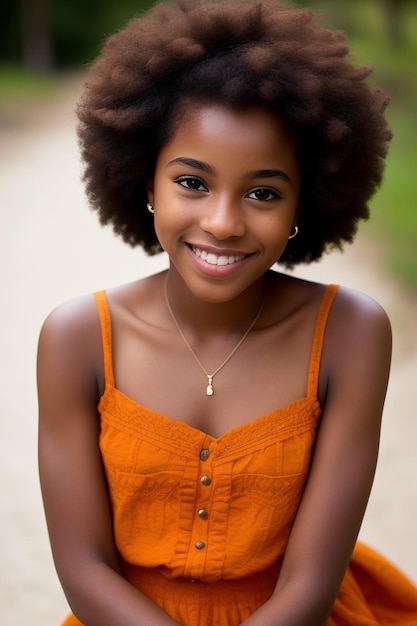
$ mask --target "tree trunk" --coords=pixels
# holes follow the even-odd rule
[[[21,29],[23,65],[27,71],[41,73],[47,73],[52,71],[54,65],[51,20],[52,0],[21,0]]]
[[[388,36],[390,43],[394,46],[398,46],[403,43],[404,35],[403,24],[404,14],[403,16],[405,5],[407,4],[407,0],[385,0],[385,8],[387,23]]]

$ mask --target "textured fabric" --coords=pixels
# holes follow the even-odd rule
[[[108,482],[114,518],[114,531],[124,576],[184,626],[237,626],[267,600],[274,589],[292,525],[308,474],[321,409],[317,399],[317,392],[321,353],[327,317],[337,286],[327,287],[318,316],[311,356],[306,397],[214,438],[184,423],[176,421],[138,405],[115,388],[112,364],[111,321],[104,291],[96,294],[103,336],[106,387],[99,405],[101,420],[100,446]],[[417,589],[382,557],[363,545],[358,544],[336,601],[328,626],[368,626],[396,624],[403,626],[417,626]],[[71,615],[64,626],[81,624]]]

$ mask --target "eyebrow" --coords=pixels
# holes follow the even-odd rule
[[[168,167],[180,164],[188,166],[210,174],[215,173],[212,167],[206,163],[189,157],[179,157],[174,159],[167,164]]]
[[[264,178],[278,178],[283,179],[290,183],[291,183],[291,179],[284,171],[277,169],[263,169],[259,170],[252,171],[247,174],[247,179]]]
[[[180,164],[188,166],[210,174],[214,174],[214,169],[209,164],[190,157],[177,157],[168,163],[167,166],[169,167]],[[284,171],[277,169],[262,169],[248,172],[245,177],[248,179],[265,178],[277,178],[285,180],[291,184],[291,179]]]

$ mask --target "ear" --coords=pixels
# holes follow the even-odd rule
[[[151,176],[147,179],[146,184],[146,190],[148,198],[148,202],[152,205],[154,205],[154,178],[155,177]]]

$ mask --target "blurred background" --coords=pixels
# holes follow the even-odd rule
[[[417,214],[415,210],[417,195],[415,180],[417,141],[417,0],[301,0],[291,3],[301,7],[311,7],[323,14],[326,24],[346,31],[353,55],[362,63],[376,65],[374,80],[389,92],[392,98],[388,116],[395,134],[389,157],[385,184],[378,198],[378,210],[373,214],[372,231],[385,240],[387,268],[413,288],[417,290]],[[104,37],[124,26],[129,18],[148,9],[154,3],[144,0],[17,0],[3,0],[0,9],[0,99],[5,100],[25,100],[49,98],[52,92],[60,88],[63,76],[82,72],[98,53]]]
[[[105,37],[124,26],[129,18],[143,12],[154,3],[137,0],[2,0],[0,8],[0,361],[0,510],[2,529],[0,536],[0,623],[4,626],[58,626],[68,609],[53,568],[38,483],[36,453],[37,410],[35,377],[37,340],[42,322],[53,306],[78,295],[131,280],[167,267],[166,257],[148,258],[142,251],[130,249],[107,230],[98,227],[96,218],[88,209],[81,181],[74,109],[90,62],[95,58]],[[414,391],[417,379],[417,4],[416,0],[299,0],[293,6],[310,7],[322,14],[325,24],[344,30],[357,63],[375,65],[372,80],[388,91],[392,99],[387,115],[394,133],[383,185],[372,201],[370,221],[361,226],[357,242],[342,254],[336,252],[314,266],[298,268],[297,273],[308,278],[345,284],[369,293],[384,305],[392,320],[395,338],[392,376],[387,398],[378,473],[361,534],[364,540],[391,558],[417,583],[417,509],[415,444],[417,437]]]

